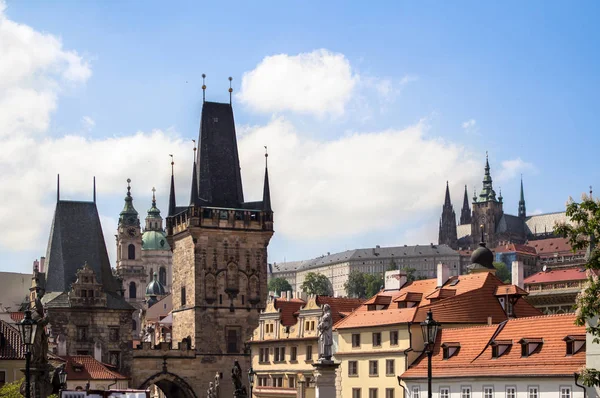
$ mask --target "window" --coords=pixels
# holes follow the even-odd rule
[[[471,387],[466,386],[462,386],[464,387],[461,387],[461,398],[471,398]]]
[[[358,365],[357,361],[348,361],[348,376],[358,376]]]
[[[183,287],[181,287],[181,306],[185,306],[186,304],[186,291],[185,286]]]
[[[563,386],[561,386],[560,389],[560,398],[571,398],[571,387]]]
[[[297,361],[297,348],[296,346],[292,346],[290,352],[290,361]]]
[[[506,387],[506,398],[516,398],[516,388],[514,387]]]
[[[110,327],[109,330],[109,340],[115,342],[119,341],[119,328],[117,327]]]
[[[361,398],[361,389],[359,388],[353,388],[352,391],[352,398]]]
[[[420,390],[418,386],[414,386],[412,389],[412,398],[420,398]]]
[[[288,376],[288,388],[296,388],[296,380],[295,376]]]
[[[483,398],[493,398],[494,394],[494,392],[493,387],[489,386],[490,387],[484,387],[484,391]]]
[[[313,331],[315,330],[315,321],[311,321],[311,323],[310,330]]]
[[[268,378],[264,376],[259,376],[258,379],[258,386],[265,387],[263,386],[268,386]]]
[[[87,326],[78,326],[77,329],[77,341],[85,341],[87,340],[88,330]]]
[[[0,387],[2,387],[6,382],[6,371],[0,371]]]
[[[239,352],[238,345],[238,333],[237,329],[236,329],[230,328],[232,329],[227,329],[227,352],[230,353],[237,353]]]
[[[537,386],[529,386],[528,389],[528,398],[539,398],[539,391]]]
[[[381,333],[377,332],[372,334],[372,345],[375,347],[381,346]]]
[[[109,354],[110,364],[118,368],[120,367],[120,351],[111,351]]]
[[[168,285],[167,284],[166,275],[166,271],[165,267],[161,267],[159,270],[159,282],[164,286]]]
[[[273,387],[283,387],[283,377],[281,376],[276,376],[278,377],[273,377]]]
[[[128,247],[128,259],[131,260],[135,260],[135,247],[133,244],[129,244]]]
[[[132,319],[132,331],[135,331],[137,328],[137,321],[134,319]]]
[[[377,398],[378,396],[378,389],[376,388],[369,388],[369,398]]]
[[[369,376],[378,376],[378,360],[370,360],[369,363]]]
[[[306,347],[306,359],[307,361],[311,361],[312,359],[312,345],[311,347],[310,345]]]
[[[395,398],[395,390],[392,388],[386,388],[385,398]]]
[[[360,340],[360,334],[352,334],[352,347],[355,348],[359,348],[361,343]]]
[[[135,282],[130,282],[129,287],[129,297],[132,298],[136,298],[137,296],[137,290]]]
[[[449,398],[450,396],[450,391],[448,387],[442,387],[444,388],[440,388],[440,398]]]
[[[390,331],[390,345],[398,345],[398,331]]]
[[[274,357],[274,361],[277,362],[281,362],[285,361],[285,347],[277,347],[275,348]]]
[[[393,359],[387,359],[386,362],[386,375],[391,376],[393,376],[395,373],[395,360]]]
[[[259,361],[262,362],[269,362],[269,348],[261,348],[259,352]]]

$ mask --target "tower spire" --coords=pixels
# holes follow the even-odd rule
[[[96,179],[94,175],[93,180],[93,202],[96,203]]]
[[[521,174],[520,194],[520,197],[518,211],[518,216],[521,218],[526,218],[526,208],[524,196],[523,179]]]
[[[232,85],[232,78],[231,76],[227,79],[229,80],[229,84],[230,86],[228,91],[229,93],[230,101],[230,105],[232,105],[232,90],[233,92]]]
[[[271,206],[270,191],[268,173],[268,155],[267,146],[264,146],[265,150],[265,175],[264,179],[263,198],[263,210],[271,212],[272,210]]]
[[[471,211],[469,207],[469,201],[467,189],[467,185],[465,185],[463,204],[461,211],[460,224],[462,225],[467,224],[471,224]]]
[[[192,176],[192,180],[190,198],[190,206],[194,205],[197,203],[199,195],[198,194],[198,182],[197,177],[196,154],[196,140],[194,139],[193,138],[194,146],[193,150],[194,156]]]
[[[456,216],[451,203],[448,180],[447,182],[444,203],[440,222],[439,239],[438,244],[445,244],[454,249],[456,249],[458,244],[457,239]]]
[[[138,213],[133,205],[133,199],[131,195],[131,179],[128,178],[127,181],[127,194],[126,194],[124,207],[120,214],[119,225],[128,225],[139,226],[139,222]]]
[[[174,173],[174,159],[172,154],[170,154],[171,160],[172,175],[171,176],[171,183],[170,187],[169,204],[168,215],[171,216],[175,214],[176,208],[175,194]]]
[[[203,73],[202,75],[203,83],[202,87],[203,93],[203,104],[205,101],[205,95],[206,87],[205,82],[206,74]]]
[[[488,156],[488,152],[486,150],[486,156],[485,171],[482,190],[479,196],[479,202],[488,202],[490,201],[497,202],[495,191],[493,189],[492,178],[491,178],[489,162]]]
[[[60,200],[60,176],[61,175],[57,174],[57,204]]]
[[[451,206],[451,202],[449,190],[449,183],[447,180],[447,183],[445,195],[445,199],[444,206]]]

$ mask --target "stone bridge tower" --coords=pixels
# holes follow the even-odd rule
[[[267,247],[273,232],[273,212],[271,208],[268,175],[266,165],[262,201],[252,202],[244,201],[232,105],[223,103],[203,102],[197,155],[193,164],[190,200],[183,206],[176,206],[174,179],[172,175],[168,217],[166,221],[168,242],[173,252],[173,346],[188,338],[196,359],[194,379],[180,375],[176,368],[169,367],[169,371],[185,378],[197,395],[202,396],[216,372],[223,372],[224,376],[220,386],[222,396],[232,396],[230,374],[234,359],[238,360],[244,372],[250,367],[250,358],[244,346],[259,323],[259,313],[266,307],[267,289]]]

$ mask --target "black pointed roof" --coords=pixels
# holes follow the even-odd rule
[[[97,279],[107,293],[116,293],[118,288],[117,283],[113,276],[96,205],[94,202],[62,201],[57,202],[51,229],[46,257],[47,261],[46,283],[45,288],[46,292],[66,292],[70,290],[70,286],[76,279],[76,272],[87,262],[94,271]]]
[[[231,105],[224,103],[204,102],[202,112],[199,136],[199,150],[197,156],[197,160],[199,187],[199,197],[202,203],[211,206],[219,207],[240,208],[244,202],[239,158],[238,154],[233,112]]]
[[[262,210],[270,212],[272,211],[271,205],[270,192],[269,180],[268,173],[268,168],[266,165],[265,169],[265,173],[263,191],[263,208]],[[267,158],[268,154],[264,156]]]

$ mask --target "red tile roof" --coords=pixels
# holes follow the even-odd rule
[[[65,369],[67,373],[67,380],[127,380],[127,377],[113,370],[111,366],[98,361],[91,356],[85,355],[79,355],[75,356],[66,356],[62,357],[66,362]]]
[[[21,335],[17,329],[6,322],[0,320],[0,333],[3,338],[0,341],[0,360],[25,360],[25,348],[22,342]]]
[[[343,329],[377,326],[381,326],[412,322],[417,308],[412,308],[379,310],[371,311],[365,311],[355,312],[346,318],[335,324],[334,329],[338,330]]]
[[[15,322],[19,322],[24,319],[24,312],[9,312],[11,319]]]
[[[329,304],[331,309],[332,315],[332,321],[334,324],[344,317],[343,313],[350,313],[362,305],[366,301],[362,299],[352,298],[344,298],[324,296],[317,296],[316,303],[321,306],[325,304]]]
[[[289,300],[285,299],[277,298],[274,304],[275,308],[279,310],[280,313],[281,323],[284,326],[291,326],[296,324],[297,320],[295,314],[300,308],[306,304],[303,300],[295,298]]]
[[[529,293],[523,289],[518,286],[514,285],[501,285],[496,288],[495,296],[515,295],[524,296],[528,295]]]
[[[498,246],[496,248],[490,249],[495,253],[510,253],[514,252],[532,255],[535,256],[537,253],[536,248],[529,245],[517,244],[512,243]]]
[[[512,319],[498,325],[453,329],[441,329],[433,352],[432,363],[433,377],[482,377],[499,376],[512,377],[535,376],[571,376],[586,364],[585,350],[581,350],[573,355],[567,356],[564,338],[570,335],[580,335],[585,332],[585,326],[575,326],[575,314],[562,314]],[[404,379],[427,378],[427,360],[423,354],[401,377]],[[523,358],[518,343],[523,338],[543,339],[541,347],[529,356]],[[512,342],[512,347],[498,358],[492,358],[491,340]],[[449,359],[443,359],[443,351],[439,347],[446,342],[460,342],[460,350]]]
[[[572,247],[569,242],[567,238],[547,238],[549,239],[544,239],[532,241],[528,242],[528,245],[534,247],[538,255],[550,254],[557,253],[572,253]],[[585,250],[580,250],[581,253],[585,252]]]
[[[524,280],[524,284],[546,283],[551,282],[568,281],[583,280],[587,279],[585,269],[581,268],[572,268],[568,269],[558,269],[547,271],[541,271],[528,277]]]

